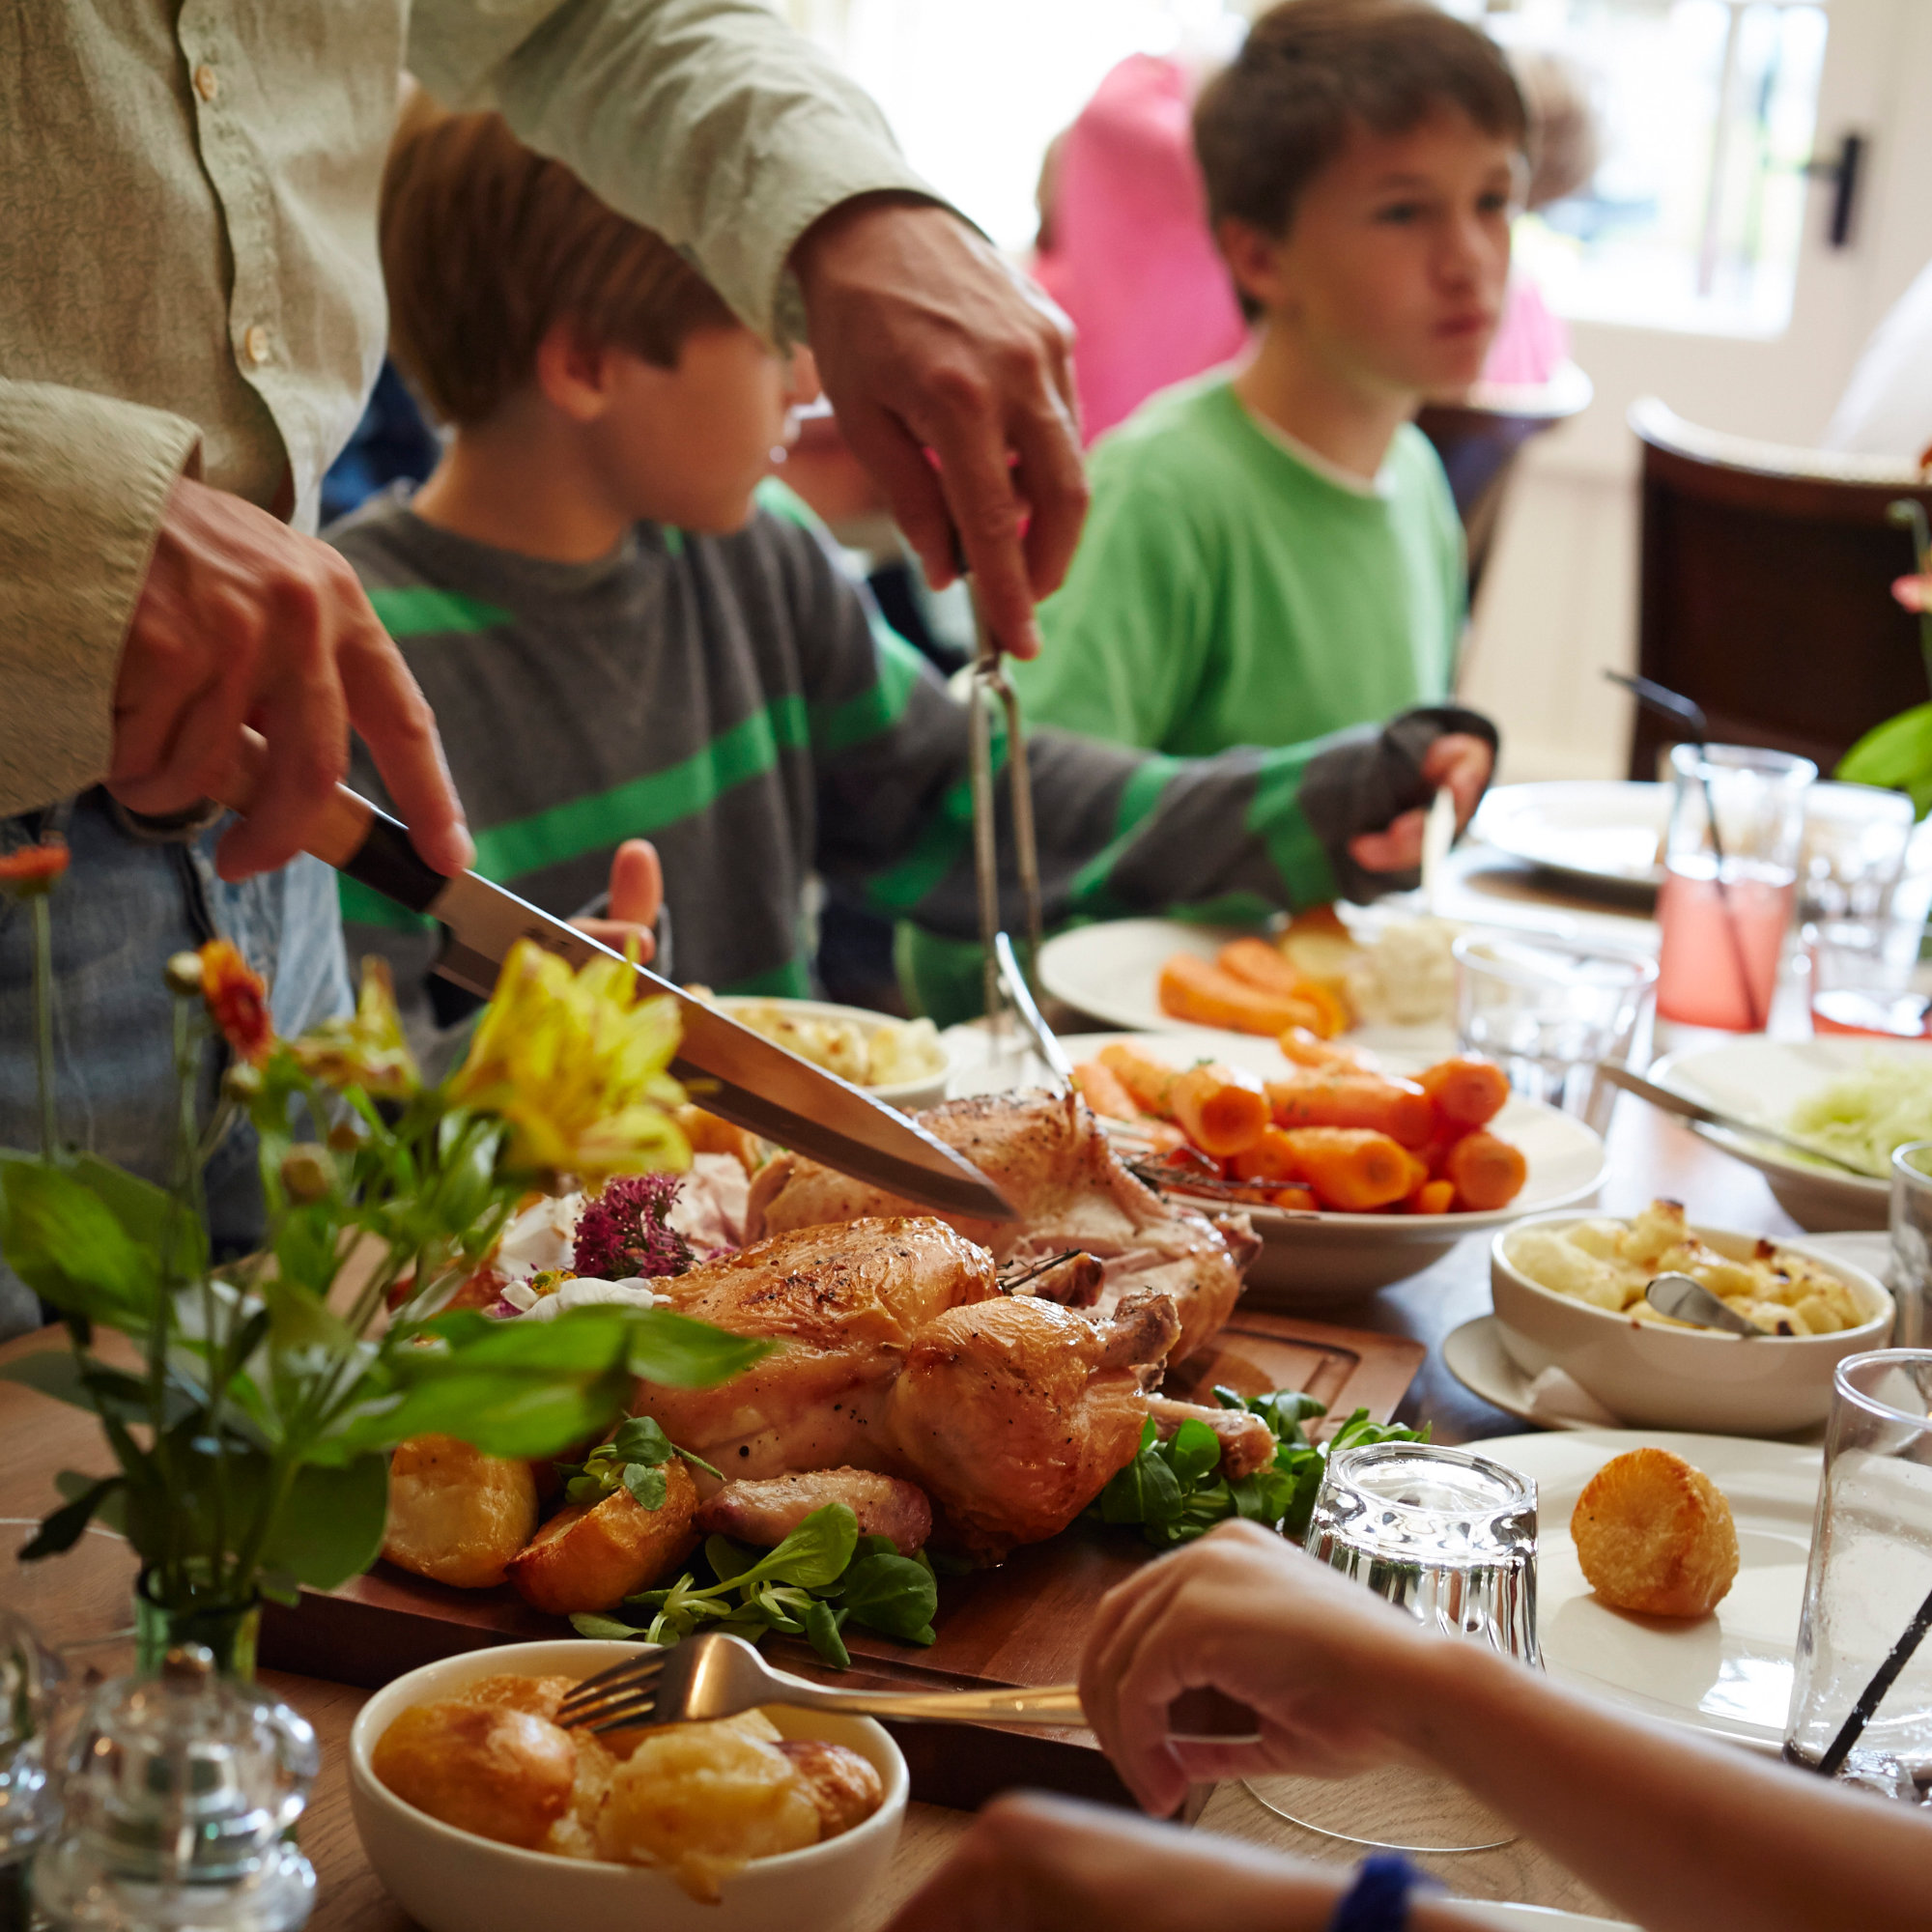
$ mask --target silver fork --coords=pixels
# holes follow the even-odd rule
[[[897,1691],[827,1688],[768,1665],[749,1642],[726,1634],[707,1633],[624,1660],[578,1685],[564,1699],[555,1721],[600,1733],[638,1725],[718,1719],[768,1704],[851,1715],[935,1721],[982,1720],[1063,1726],[1085,1723],[1077,1687],[996,1688],[965,1691]],[[1210,1736],[1223,1744],[1258,1738],[1252,1713],[1231,1705],[1222,1707],[1237,1728],[1200,1733],[1174,1733],[1179,1740]]]

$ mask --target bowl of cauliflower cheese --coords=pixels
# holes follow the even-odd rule
[[[1742,1435],[1778,1435],[1810,1428],[1823,1420],[1831,1406],[1833,1367],[1850,1354],[1886,1346],[1894,1314],[1890,1295],[1874,1276],[1808,1241],[1780,1241],[1688,1223],[1681,1204],[1659,1200],[1635,1216],[1623,1219],[1552,1214],[1530,1218],[1499,1233],[1491,1246],[1492,1299],[1504,1349],[1527,1377],[1559,1368],[1628,1426]],[[1690,1275],[1759,1331],[1748,1337],[1690,1326],[1661,1315],[1644,1297],[1649,1282],[1665,1272]]]

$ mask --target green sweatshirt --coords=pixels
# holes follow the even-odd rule
[[[329,532],[355,568],[431,703],[477,847],[476,869],[559,916],[582,913],[605,890],[612,851],[625,837],[650,837],[663,857],[670,941],[665,970],[722,991],[806,995],[813,989],[803,908],[809,876],[877,911],[957,940],[976,934],[966,713],[924,660],[882,622],[794,497],[769,485],[749,526],[723,538],[640,524],[611,557],[589,564],[550,563],[470,541],[424,523],[398,494],[378,498]],[[1280,750],[1179,761],[1045,730],[1033,739],[1032,763],[1048,921],[1119,916],[1233,898],[1250,906],[1293,906],[1333,897],[1348,838],[1417,801],[1419,757],[1440,729],[1489,729],[1470,714],[1421,712],[1378,730]],[[388,955],[412,1032],[458,1017],[461,997],[431,974],[440,942],[434,926],[350,881],[343,884],[351,948]],[[352,782],[386,804],[384,790],[358,743]],[[1009,848],[1005,918],[1015,931],[1021,921]]]
[[[1453,500],[1434,449],[1412,425],[1400,429],[1376,485],[1354,482],[1255,418],[1220,373],[1160,392],[1098,444],[1091,459],[1092,510],[1066,582],[1039,611],[1045,649],[1012,673],[1029,720],[1173,754],[1205,755],[1244,744],[1284,747],[1445,698],[1464,610],[1463,544]]]

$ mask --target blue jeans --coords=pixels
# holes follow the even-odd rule
[[[161,972],[169,955],[218,935],[229,937],[269,983],[276,1032],[290,1036],[352,1005],[333,872],[306,856],[277,872],[230,886],[216,878],[212,859],[221,824],[190,839],[145,840],[98,789],[61,807],[0,821],[0,852],[64,830],[72,859],[53,894],[56,1095],[60,1137],[164,1185],[172,1177],[178,1110],[171,1008]],[[0,1145],[38,1150],[41,1138],[32,1007],[33,925],[27,906],[0,896]],[[211,1235],[218,1254],[243,1253],[262,1237],[263,1210],[252,1131],[243,1122],[223,1137],[206,1170]],[[32,1293],[0,1262],[0,1339],[39,1325],[41,1317]],[[204,1123],[213,1113],[227,1054],[218,1038],[202,1053],[197,1102]]]

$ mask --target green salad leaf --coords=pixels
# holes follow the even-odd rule
[[[1325,1406],[1302,1392],[1284,1390],[1245,1399],[1227,1387],[1213,1390],[1222,1407],[1253,1413],[1266,1423],[1277,1442],[1273,1463],[1238,1480],[1219,1474],[1220,1440],[1205,1422],[1191,1417],[1164,1440],[1151,1417],[1145,1424],[1137,1456],[1111,1479],[1088,1514],[1104,1523],[1139,1525],[1146,1541],[1159,1549],[1195,1540],[1217,1522],[1234,1519],[1252,1520],[1299,1540],[1306,1532],[1327,1456],[1332,1449],[1388,1440],[1426,1440],[1428,1432],[1371,1422],[1366,1407],[1355,1410],[1324,1444],[1311,1444],[1303,1424],[1325,1413]]]

